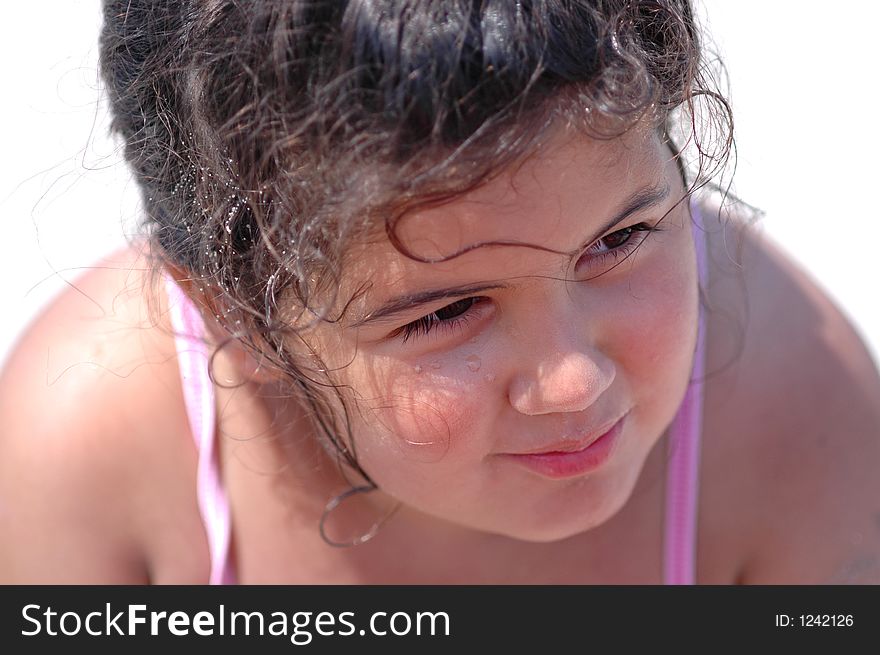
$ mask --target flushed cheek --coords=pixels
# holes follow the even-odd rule
[[[621,314],[617,323],[620,327],[613,346],[615,360],[627,371],[629,379],[633,381],[634,401],[640,405],[645,426],[659,429],[672,418],[683,396],[689,381],[695,346],[698,304],[696,279],[687,256],[659,258],[652,267],[645,266],[641,272],[634,271],[630,279],[630,290],[627,302],[619,304]]]
[[[358,435],[358,449],[365,463],[386,459],[401,464],[405,462],[436,463],[444,462],[448,464],[482,457],[487,448],[485,423],[488,416],[484,376],[462,374],[460,378],[451,378],[422,371],[383,376],[384,384],[374,387],[380,390],[372,399],[358,403],[361,408]]]

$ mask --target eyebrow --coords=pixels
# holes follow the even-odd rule
[[[423,291],[394,297],[364,317],[352,323],[350,327],[358,327],[392,317],[421,305],[433,303],[439,300],[458,298],[490,290],[507,289],[511,285],[495,282],[450,287]],[[641,188],[624,201],[622,209],[617,213],[593,236],[580,247],[574,250],[571,254],[579,252],[591,244],[614,227],[636,213],[660,203],[669,196],[670,187],[664,184]]]

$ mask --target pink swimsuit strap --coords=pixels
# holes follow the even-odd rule
[[[683,585],[694,584],[696,580],[696,544],[699,456],[703,408],[706,327],[703,308],[700,307],[697,339],[691,379],[682,403],[670,427],[670,433],[667,470],[664,542],[664,584]],[[696,201],[691,200],[692,230],[695,246],[699,279],[704,285],[708,275],[705,239],[702,217]]]
[[[209,372],[210,354],[204,337],[206,333],[204,323],[198,309],[171,278],[166,276],[166,288],[170,321],[174,335],[186,411],[198,454],[196,493],[199,508],[208,541],[210,560],[209,584],[234,584],[234,575],[229,550],[231,534],[231,520],[228,499],[222,484],[216,444],[216,410],[214,388]]]

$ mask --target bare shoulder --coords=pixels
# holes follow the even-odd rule
[[[28,329],[0,373],[0,533],[0,577],[3,581],[28,583],[185,581],[205,564],[194,494],[195,453],[181,400],[173,338],[161,322],[163,295],[151,297],[145,259],[131,248],[108,257],[71,284]]]
[[[880,583],[880,477],[876,473],[880,460],[880,376],[857,330],[817,283],[759,229],[748,227],[735,214],[726,217],[709,214],[709,236],[712,279],[708,288],[710,346],[708,351],[703,486],[700,521],[705,521],[707,534],[737,553],[737,580],[747,583]]]

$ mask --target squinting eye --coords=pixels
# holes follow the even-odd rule
[[[664,231],[662,228],[645,223],[640,223],[614,232],[599,240],[585,252],[585,257],[589,260],[588,265],[593,266],[607,264],[609,256],[615,262],[630,255],[644,240],[648,233]],[[593,253],[598,245],[606,243],[606,250]]]
[[[454,302],[432,313],[399,328],[389,335],[392,338],[402,335],[405,343],[409,338],[421,335],[426,335],[434,329],[450,330],[464,327],[470,319],[474,305],[489,299],[482,297],[469,297]]]
[[[464,314],[473,304],[476,298],[465,298],[444,307],[434,313],[435,316],[440,320],[448,320]]]
[[[393,331],[388,338],[402,337],[403,342],[415,337],[423,337],[435,331],[442,335],[444,331],[461,330],[474,318],[478,316],[481,308],[489,299],[485,297],[469,297],[456,301]],[[649,233],[662,231],[661,228],[643,222],[612,233],[599,240],[587,250],[583,258],[588,260],[588,266],[594,267],[604,265],[608,256],[616,261],[631,254],[640,244]],[[597,247],[604,243],[606,250],[596,252]]]
[[[635,232],[634,228],[630,227],[611,234],[601,240],[611,249],[617,248],[625,245],[632,237]]]

